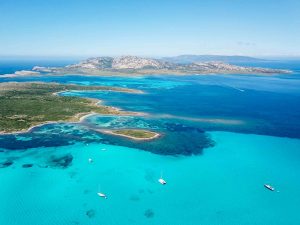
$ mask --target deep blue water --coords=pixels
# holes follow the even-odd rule
[[[56,67],[65,66],[74,63],[75,63],[79,60],[71,59],[60,59],[62,60],[54,59],[47,59],[43,58],[37,59],[27,59],[23,58],[19,59],[9,58],[4,58],[0,57],[0,76],[3,74],[10,74],[15,72],[19,70],[30,70],[35,66],[42,66],[49,67],[51,66]]]

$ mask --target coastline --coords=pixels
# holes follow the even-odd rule
[[[75,123],[79,123],[81,122],[88,117],[93,115],[97,115],[97,113],[91,112],[87,113],[79,113],[75,115],[71,118],[69,120],[51,121],[47,121],[31,126],[27,129],[23,129],[18,131],[4,132],[6,131],[0,131],[0,135],[3,135],[18,134],[30,132],[33,129],[37,127],[40,127],[45,125],[61,123],[68,123],[66,122]],[[81,114],[85,114],[81,116],[80,116]]]
[[[108,116],[106,115],[114,116],[118,115],[127,116],[144,116],[148,115],[146,113],[134,112],[124,112],[120,109],[115,107],[106,106],[120,112],[120,114],[102,114],[93,112],[79,113],[66,120],[52,121],[47,121],[34,125],[30,126],[29,128],[23,129],[16,131],[10,131],[8,132],[4,131],[0,131],[0,136],[3,135],[17,134],[30,132],[33,129],[37,127],[40,127],[44,125],[60,123],[80,123],[84,121],[87,118],[94,115],[101,115]],[[96,102],[95,105],[97,105],[103,101],[100,100]]]
[[[0,131],[0,135],[2,135],[17,134],[30,132],[33,129],[44,125],[60,123],[80,123],[90,116],[95,115],[112,115],[133,116],[146,116],[147,114],[148,113],[136,112],[122,111],[122,109],[117,107],[108,106],[102,105],[103,101],[98,99],[92,98],[83,98],[90,100],[92,105],[100,107],[100,106],[105,107],[106,107],[111,110],[111,113],[105,114],[97,113],[93,111],[87,112],[81,112],[76,114],[65,120],[51,121],[45,121],[40,123],[34,124],[28,128],[23,129],[14,131]],[[59,96],[59,93],[62,93],[66,91],[73,91],[71,90],[63,90],[65,91],[53,92],[52,95]],[[131,92],[128,91],[128,93],[138,93],[140,94],[145,93],[141,91]],[[118,91],[116,90],[109,90],[112,91]]]
[[[204,72],[196,71],[190,71],[168,70],[144,70],[138,71],[140,70],[130,72],[114,71],[102,71],[89,70],[85,71],[60,71],[40,73],[36,73],[33,70],[32,73],[22,74],[18,74],[19,70],[11,74],[6,74],[0,75],[0,77],[8,78],[19,77],[29,77],[34,76],[32,77],[45,76],[70,76],[68,75],[77,76],[96,76],[103,77],[101,76],[122,77],[137,77],[161,75],[189,76],[196,75],[194,76],[211,75],[253,75],[268,76],[285,75],[289,75],[295,72],[291,70],[282,70],[282,72],[255,72],[247,71],[249,72],[243,71],[217,71],[219,72],[213,71],[202,71]],[[263,69],[262,67],[258,69]]]
[[[195,76],[216,75],[243,75],[248,76],[246,75],[255,76],[271,76],[286,75],[290,75],[294,73],[293,71],[286,73],[258,73],[252,72],[254,73],[236,72],[223,72],[217,73],[213,72],[193,73],[176,72],[172,71],[168,71],[164,72],[160,71],[155,72],[157,73],[105,73],[55,73],[45,74],[45,76],[79,76],[100,77],[129,77],[127,78],[133,77],[131,78],[150,76],[162,76],[166,75],[181,76]],[[35,77],[39,76],[41,77],[44,75],[25,75],[7,74],[3,74],[5,75],[0,75],[0,77],[6,78],[27,77]]]
[[[152,140],[157,138],[161,136],[161,134],[151,131],[149,131],[143,130],[149,133],[152,133],[153,135],[152,137],[146,138],[140,138],[136,137],[123,134],[114,133],[114,130],[106,130],[98,129],[94,129],[95,131],[106,134],[118,136],[124,137],[130,139],[131,139],[139,141],[143,141]]]

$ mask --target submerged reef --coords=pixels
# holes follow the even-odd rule
[[[154,217],[154,213],[152,209],[147,209],[144,214],[146,218],[153,218]]]
[[[214,146],[214,141],[201,129],[197,127],[189,126],[178,123],[172,123],[168,122],[159,124],[159,133],[162,133],[161,138],[155,139],[150,142],[144,141],[131,140],[116,136],[113,135],[103,134],[103,138],[102,142],[113,145],[118,145],[135,148],[141,149],[147,151],[157,154],[166,155],[193,155],[202,154],[203,149]]]
[[[95,216],[96,213],[95,210],[91,209],[87,211],[86,210],[86,215],[90,218],[96,217]]]
[[[71,154],[67,154],[63,156],[54,156],[54,155],[50,157],[49,161],[47,163],[48,167],[55,168],[59,168],[64,169],[69,167],[70,166],[71,166],[73,160],[73,156]]]
[[[5,168],[11,166],[13,163],[13,161],[9,160],[7,160],[3,162],[0,162],[0,168]]]
[[[32,164],[24,164],[23,163],[22,168],[30,168],[34,165]]]

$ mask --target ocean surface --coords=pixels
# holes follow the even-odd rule
[[[289,75],[264,76],[248,75],[219,75],[183,76],[161,75],[129,78],[123,77],[67,76],[43,76],[8,78],[0,76],[0,82],[16,81],[20,82],[37,81],[67,83],[82,85],[101,85],[125,87],[143,90],[146,94],[133,94],[93,91],[76,92],[70,91],[61,94],[65,96],[91,97],[101,99],[104,104],[131,111],[146,112],[148,116],[108,116],[94,115],[87,118],[81,123],[66,123],[50,124],[35,128],[26,133],[0,136],[0,224],[7,225],[33,224],[46,225],[75,225],[79,224],[124,225],[140,224],[175,225],[266,225],[300,225],[299,207],[300,203],[300,61],[280,61],[261,64],[256,66],[291,69],[295,72]],[[100,129],[118,128],[136,128],[147,129],[161,133],[161,137],[152,141],[133,141],[120,137],[101,134],[95,130]],[[27,68],[16,62],[0,62],[0,74]],[[44,66],[63,65],[61,61],[43,63]],[[273,192],[265,189],[263,184],[270,184],[277,189]],[[162,176],[168,182],[163,187],[157,180]],[[100,191],[107,195],[107,199],[100,198],[96,193]],[[28,68],[39,62],[27,62]],[[94,161],[89,163],[89,157]]]

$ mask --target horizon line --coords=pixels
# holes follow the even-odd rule
[[[97,55],[93,54],[89,55],[0,55],[0,59],[23,59],[27,58],[31,59],[35,59],[39,58],[44,59],[74,59],[98,57],[110,57],[129,56],[135,56],[153,58],[171,57],[184,56],[218,56],[239,57],[248,57],[262,59],[273,59],[271,58],[277,59],[275,58],[282,59],[300,59],[300,55],[250,55],[228,54],[193,54],[185,53],[187,54],[183,54],[161,55],[152,55],[130,54],[101,54]]]

